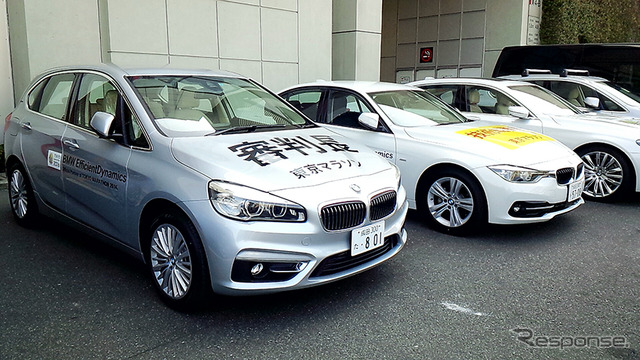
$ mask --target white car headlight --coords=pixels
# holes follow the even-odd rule
[[[211,181],[209,184],[209,192],[210,200],[215,210],[222,215],[234,219],[244,221],[258,220],[292,222],[302,222],[306,221],[306,211],[302,206],[287,200],[256,189],[234,184],[218,181]]]
[[[508,165],[497,165],[495,166],[488,166],[492,171],[504,179],[510,182],[523,182],[534,183],[545,177],[552,177],[554,172],[546,171],[542,171],[523,167]]]

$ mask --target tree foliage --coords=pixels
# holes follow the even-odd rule
[[[605,43],[640,42],[640,0],[542,0],[542,18],[540,32],[541,44]]]

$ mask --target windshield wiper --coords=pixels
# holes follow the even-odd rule
[[[213,135],[214,136],[230,133],[253,132],[259,129],[278,128],[282,128],[287,126],[283,124],[271,124],[267,125],[256,125],[238,126],[210,133],[205,136]]]

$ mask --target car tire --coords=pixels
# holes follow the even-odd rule
[[[203,309],[212,295],[209,271],[203,246],[195,227],[187,217],[177,212],[168,212],[157,216],[151,223],[147,236],[146,262],[154,285],[164,302],[171,307],[180,311],[191,311]]]
[[[460,169],[451,168],[449,169],[439,170],[427,176],[421,184],[425,185],[419,208],[429,225],[439,231],[455,235],[463,235],[468,233],[487,221],[487,204],[485,195],[479,182],[471,175]]]
[[[583,161],[585,165],[585,187],[583,193],[584,199],[602,201],[606,202],[619,200],[630,193],[632,190],[635,177],[632,167],[628,159],[619,150],[604,146],[589,146],[576,151]]]
[[[36,225],[38,214],[38,210],[36,201],[32,186],[24,168],[20,164],[16,163],[9,167],[7,174],[8,179],[8,192],[10,204],[13,216],[18,224],[25,227],[32,227]]]

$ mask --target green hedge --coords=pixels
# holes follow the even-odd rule
[[[640,2],[635,0],[542,0],[542,18],[540,32],[541,44],[605,43],[640,42]]]

